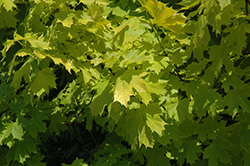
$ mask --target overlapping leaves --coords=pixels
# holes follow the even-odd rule
[[[249,151],[248,130],[249,126],[244,124],[249,121],[249,104],[249,28],[248,13],[242,10],[245,6],[244,1],[217,0],[199,1],[201,0],[182,1],[174,8],[162,2],[154,0],[139,0],[138,4],[128,0],[119,2],[104,0],[84,0],[68,2],[62,1],[34,1],[27,11],[24,19],[18,22],[16,1],[2,0],[0,4],[0,16],[1,39],[6,38],[2,34],[7,28],[19,26],[11,37],[7,37],[1,49],[1,63],[0,110],[2,123],[0,125],[0,144],[8,147],[4,163],[18,162],[22,164],[41,164],[42,156],[37,157],[37,142],[39,133],[50,132],[59,135],[61,131],[66,130],[65,121],[86,121],[86,128],[91,130],[93,119],[101,126],[107,125],[102,130],[120,136],[130,144],[126,147],[115,146],[108,148],[108,143],[103,147],[109,150],[113,148],[118,151],[113,156],[102,149],[99,153],[105,153],[106,157],[96,163],[109,162],[113,164],[120,164],[121,155],[125,155],[132,151],[125,149],[131,146],[134,152],[139,154],[133,160],[142,164],[155,165],[170,165],[170,160],[175,160],[179,164],[202,165],[200,164],[216,165],[236,163],[236,158],[243,157],[244,161],[239,163],[247,164]],[[62,90],[56,100],[51,99],[52,89],[57,89],[66,75],[61,74],[54,75],[59,70],[64,70],[75,77],[66,91]],[[239,131],[243,136],[240,140],[238,154],[232,151],[235,138]],[[49,99],[58,106],[48,109],[38,104]],[[82,160],[77,159],[73,164],[83,164]],[[144,9],[138,7],[139,2]],[[122,154],[116,149],[122,149]],[[7,85],[11,84],[12,89]]]

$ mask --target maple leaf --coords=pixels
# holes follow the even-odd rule
[[[249,96],[247,92],[248,92],[249,88],[243,87],[243,89],[235,89],[229,90],[227,94],[224,98],[225,102],[228,103],[228,109],[229,111],[233,116],[235,109],[238,109],[238,106],[241,106],[243,111],[245,112],[249,112],[250,110],[250,101],[248,99]],[[238,100],[235,100],[236,99]]]
[[[231,150],[230,149],[232,145],[232,143],[226,140],[216,139],[205,149],[204,154],[204,158],[209,160],[209,166],[215,166],[219,165],[220,161],[221,162],[226,164],[227,162],[228,164],[231,163],[231,155],[227,152]]]
[[[8,38],[4,44],[3,43],[4,47],[1,51],[3,58],[3,60],[6,56],[7,51],[9,50],[11,46],[13,46],[15,41],[14,40],[10,40]]]
[[[15,2],[14,4],[12,0],[0,0],[0,9],[3,4],[3,6],[8,12],[9,10],[13,11],[13,8],[17,8],[17,5],[16,7]]]
[[[200,3],[201,0],[183,0],[179,3],[177,3],[183,6],[186,6],[181,8],[183,9],[188,9]]]
[[[125,136],[127,141],[132,145],[132,149],[136,149],[139,143],[139,147],[144,144],[147,147],[152,147],[153,145],[152,134],[149,128],[146,124],[146,112],[141,109],[140,109],[136,111],[131,111],[125,116],[121,117],[118,123],[118,128],[117,126],[116,132],[120,135]]]
[[[121,7],[116,6],[118,7],[113,8],[112,13],[112,14],[122,17],[126,16],[128,13],[120,8]]]
[[[46,166],[46,163],[42,162],[42,161],[44,158],[44,156],[40,154],[34,154],[36,155],[32,155],[31,158],[28,158],[25,163],[28,165],[41,166]]]
[[[40,132],[46,132],[47,130],[46,124],[42,121],[46,119],[46,116],[42,114],[43,113],[38,110],[34,110],[36,111],[30,111],[32,112],[28,115],[32,118],[30,119],[29,120],[30,125],[27,128],[28,133],[34,138],[36,138],[39,131]]]
[[[147,164],[149,166],[159,166],[163,165],[166,166],[170,166],[170,162],[169,158],[166,157],[167,149],[163,147],[155,147],[153,148],[149,148],[146,150],[146,154],[147,158],[146,156]]]
[[[126,63],[138,62],[136,63],[141,62],[149,59],[148,58],[148,57],[142,54],[140,54],[138,50],[126,50],[126,51],[122,53],[122,56],[124,59],[125,60],[120,63],[128,62]]]
[[[197,146],[197,141],[195,140],[191,140],[193,141],[184,141],[182,147],[183,145],[184,153],[183,151],[180,155],[180,161],[179,163],[183,164],[185,160],[186,157],[188,163],[193,164],[194,164],[195,160],[198,159],[197,154],[201,152],[201,147]]]
[[[44,69],[40,70],[32,81],[30,85],[30,90],[34,93],[35,93],[39,96],[44,92],[48,93],[49,91],[49,87],[53,88],[57,88],[56,87],[55,79],[56,80],[55,76],[53,76],[53,72],[51,68],[42,68]]]
[[[28,158],[30,158],[30,154],[33,153],[35,153],[37,149],[36,147],[36,143],[35,143],[31,140],[27,138],[26,138],[22,141],[16,142],[14,146],[8,151],[6,155],[7,161],[9,164],[12,159],[18,161],[18,162],[23,164],[26,160]]]
[[[222,101],[222,99],[221,95],[218,94],[215,89],[210,89],[207,87],[200,87],[197,91],[197,95],[194,95],[194,109],[196,109],[198,110],[197,113],[200,117],[201,116],[205,115],[206,110],[213,104],[217,104],[218,101]]]
[[[118,101],[125,106],[127,106],[127,102],[130,100],[130,96],[133,95],[132,88],[132,86],[125,80],[121,79],[121,77],[120,77],[118,78],[117,78],[115,86],[114,95],[114,101]]]
[[[80,80],[81,78],[86,85],[89,81],[90,81],[92,77],[88,69],[84,68],[81,70]]]
[[[216,131],[218,128],[217,124],[210,118],[207,119],[206,120],[205,118],[204,123],[198,125],[196,130],[197,132],[198,134],[199,132],[199,139],[203,142],[207,139],[215,139],[216,135],[217,134],[213,131]]]
[[[208,20],[207,22],[207,17],[203,15],[202,16],[198,18],[198,22],[196,24],[195,28],[195,32],[193,42],[194,43],[196,47],[207,47],[208,43],[210,39],[210,36],[209,31],[207,26]]]
[[[219,0],[221,8],[222,11],[226,6],[227,6],[231,4],[231,0]]]
[[[112,102],[113,100],[113,94],[111,93],[112,87],[106,85],[105,89],[100,93],[102,94],[98,94],[94,99],[90,106],[92,115],[97,116],[99,114],[101,114],[104,108],[107,104]]]
[[[155,132],[159,135],[162,135],[162,131],[165,130],[165,127],[164,127],[166,123],[161,119],[160,114],[152,116],[149,114],[147,114],[147,122],[146,120],[147,126],[152,130],[150,131]]]
[[[162,95],[160,94],[164,95],[167,91],[164,87],[165,87],[165,85],[160,83],[154,83],[150,82],[152,83],[147,83],[146,85],[148,92],[154,93],[158,95]]]
[[[0,85],[0,103],[5,100],[6,96],[12,95],[10,94],[14,92],[14,88],[13,87],[8,85],[9,84],[5,84],[3,81]]]
[[[24,136],[23,127],[21,125],[16,122],[14,123],[13,122],[9,123],[9,124],[5,126],[5,131],[4,129],[0,135],[0,144],[2,144],[4,139],[9,137],[10,134],[12,134],[13,138],[20,140],[22,140],[23,134]]]
[[[178,30],[174,27],[177,24],[184,24],[186,20],[186,17],[182,14],[177,13],[177,11],[173,9],[166,6],[167,5],[163,3],[155,0],[139,0],[139,1],[143,7],[145,7],[154,18],[154,21],[159,25],[167,29],[170,29],[174,31]]]
[[[238,77],[235,72],[230,72],[228,73],[223,75],[224,77],[222,81],[223,85],[222,86],[225,90],[227,93],[230,89],[230,86],[234,87],[234,89],[242,89],[243,85],[244,85],[243,81],[241,81]]]
[[[57,113],[52,115],[51,117],[51,121],[49,126],[48,129],[49,131],[53,133],[54,132],[59,136],[61,131],[63,131],[67,129],[66,125],[62,124],[62,121],[63,123],[66,119],[66,117],[62,115],[58,112]]]
[[[178,116],[181,122],[182,121],[186,119],[191,120],[192,120],[192,115],[189,109],[189,103],[188,99],[182,99],[184,100],[179,100],[179,102],[177,108]]]
[[[131,80],[129,84],[131,84],[129,85],[136,89],[136,91],[140,93],[144,93],[148,91],[147,90],[146,81],[139,76],[133,75]]]
[[[164,105],[167,111],[168,116],[171,118],[176,119],[174,120],[179,121],[178,112],[177,113],[177,108],[179,101],[176,97],[170,97],[168,96],[165,104]]]
[[[247,38],[246,33],[249,33],[250,31],[250,25],[246,22],[245,22],[241,24],[237,21],[233,21],[233,25],[234,26],[230,27],[223,32],[227,33],[230,32],[226,37],[221,40],[224,42],[225,42],[227,47],[225,48],[231,47],[231,49],[232,49],[239,54],[241,54],[242,48],[244,48],[246,45],[246,40]]]
[[[152,102],[151,93],[147,92],[144,93],[139,93],[139,96],[141,96],[142,100],[143,103],[147,105],[150,103],[151,100]]]
[[[30,73],[31,67],[30,63],[25,63],[19,70],[15,72],[12,83],[11,83],[12,85],[15,89],[16,92],[19,88],[23,77],[25,78],[23,79],[27,82],[25,83],[29,83],[31,80]]]
[[[70,28],[73,23],[73,18],[76,16],[74,15],[76,14],[72,13],[66,11],[62,11],[58,13],[55,14],[57,15],[55,15],[58,20],[59,23],[62,23],[63,26]]]
[[[32,47],[44,50],[48,50],[52,48],[50,47],[48,42],[45,42],[44,38],[41,34],[38,38],[37,35],[39,34],[25,33],[25,37],[23,39],[27,40],[32,46]]]

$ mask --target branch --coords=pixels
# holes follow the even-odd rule
[[[157,39],[160,46],[163,50],[164,53],[167,57],[167,53],[166,53],[164,48],[163,45],[162,45],[157,32],[155,28],[154,27],[154,26],[149,17],[148,12],[146,12],[148,19],[153,30]]]

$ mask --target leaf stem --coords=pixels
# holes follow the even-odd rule
[[[89,131],[94,141],[97,148],[98,150],[99,148],[99,147],[95,138],[91,131]]]
[[[250,2],[249,0],[245,0],[246,14],[247,17],[249,14],[249,9],[248,4],[249,6]],[[250,20],[248,18],[248,23],[250,23]]]
[[[165,55],[167,56],[167,53],[166,53],[164,48],[161,42],[157,32],[152,22],[149,17],[148,12],[146,12],[147,17],[150,23],[150,25],[152,28],[154,32],[158,42],[160,46],[163,50]]]

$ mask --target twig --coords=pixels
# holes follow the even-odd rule
[[[164,53],[167,57],[167,53],[166,53],[164,48],[163,45],[162,45],[157,32],[155,28],[154,27],[154,26],[149,17],[148,12],[146,12],[148,19],[153,30],[157,39],[160,46],[163,50]]]
[[[95,138],[91,131],[89,131],[94,141],[97,148],[98,150],[99,148],[99,147]]]

